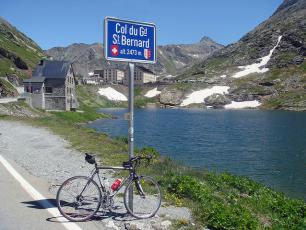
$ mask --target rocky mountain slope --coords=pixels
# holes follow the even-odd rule
[[[8,80],[17,84],[20,82],[20,78],[25,77],[31,75],[32,68],[36,65],[39,60],[45,56],[42,49],[32,40],[9,23],[7,21],[0,17],[0,97],[7,96],[13,96],[17,93],[12,86]]]
[[[196,64],[184,73],[176,78],[179,80],[194,80],[203,82],[212,85],[230,85],[229,95],[233,101],[240,101],[257,99],[264,103],[262,107],[283,109],[306,110],[306,66],[305,62],[306,48],[306,0],[285,0],[278,8],[272,16],[244,36],[236,43],[230,45],[216,52],[210,57],[200,63]]]
[[[198,43],[192,44],[168,45],[158,47],[158,53],[157,64],[145,66],[160,75],[175,75],[182,72],[185,68],[189,67],[197,62],[205,60],[205,59],[216,51],[223,47],[223,46],[215,42],[211,39],[207,37],[203,37]],[[113,62],[107,62],[104,58],[103,45],[96,43],[91,45],[85,44],[73,44],[67,47],[57,47],[47,50],[46,53],[57,60],[67,60],[73,62],[76,73],[82,76],[87,76],[88,72],[92,72],[95,69],[100,69],[106,66],[112,66],[122,68],[124,68],[124,65]]]

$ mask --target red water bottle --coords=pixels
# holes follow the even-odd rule
[[[114,192],[121,184],[121,181],[123,180],[120,179],[116,179],[114,183],[112,184],[111,188]]]

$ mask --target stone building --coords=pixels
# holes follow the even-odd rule
[[[32,74],[32,78],[24,80],[24,89],[27,95],[26,99],[30,106],[37,108],[48,110],[75,110],[78,106],[76,94],[75,83],[75,77],[72,66],[69,62],[61,61],[42,60],[36,67]]]
[[[153,83],[157,81],[157,76],[150,70],[146,68],[141,66],[137,66],[135,69],[134,74],[134,82],[136,85],[140,85],[148,83]],[[123,81],[123,84],[127,85],[128,84],[129,70],[128,68],[125,75],[126,76]]]
[[[104,84],[123,84],[124,75],[125,75],[124,71],[121,70],[116,68],[104,68],[106,69],[98,70],[94,70],[94,75],[93,75],[95,79],[99,79],[98,81],[102,82]]]

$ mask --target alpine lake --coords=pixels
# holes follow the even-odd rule
[[[163,155],[168,156],[186,165],[199,169],[205,169],[217,172],[229,172],[233,174],[246,176],[266,185],[271,188],[283,192],[291,197],[300,198],[306,200],[306,112],[248,110],[214,110],[192,109],[135,109],[135,143],[136,147],[151,146],[155,148]],[[98,110],[104,113],[112,114],[115,119],[101,119],[87,125],[112,137],[121,136],[127,137],[128,123],[124,118],[124,114],[129,112],[125,109],[112,108]]]

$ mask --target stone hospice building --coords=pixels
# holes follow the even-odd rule
[[[42,60],[36,67],[32,74],[32,78],[24,80],[24,89],[27,103],[34,108],[38,108],[46,110],[63,110],[68,111],[77,109],[78,105],[75,86],[76,84],[75,78],[73,70],[71,63],[63,61]]]

